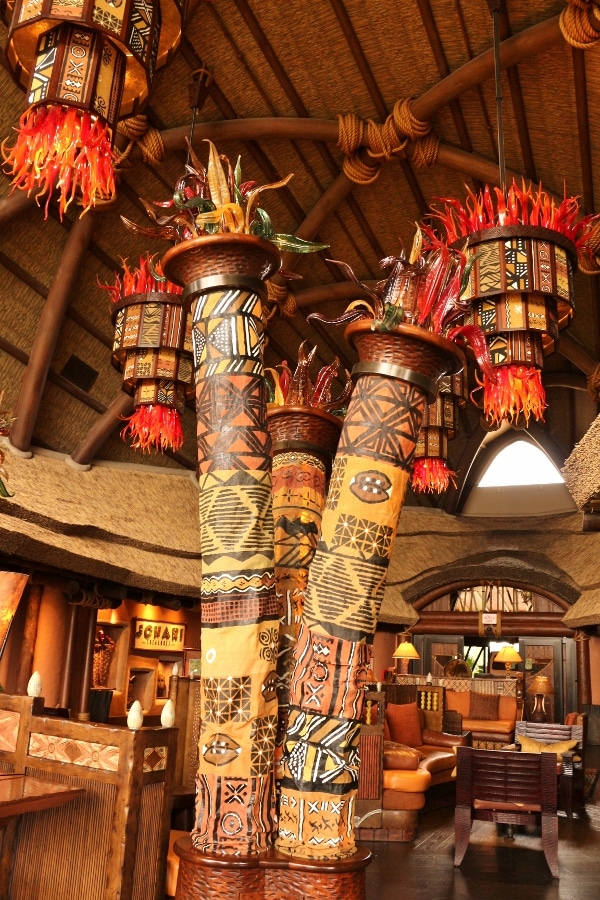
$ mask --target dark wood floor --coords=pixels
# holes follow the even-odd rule
[[[494,824],[475,823],[470,844],[461,868],[453,867],[454,844],[453,808],[429,812],[423,817],[418,838],[413,844],[367,843],[373,854],[373,860],[367,871],[367,900],[600,900],[600,786],[597,786],[591,801],[586,806],[587,818],[574,820],[559,818],[559,848],[560,880],[553,879],[545,861],[539,837],[534,834],[517,834],[513,840],[498,836]],[[600,746],[589,746],[586,752],[586,765],[600,768]]]

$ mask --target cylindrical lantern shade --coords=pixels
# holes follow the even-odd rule
[[[454,438],[458,430],[459,407],[466,404],[468,393],[466,370],[455,374],[442,376],[440,380],[436,400],[425,407],[421,428],[416,445],[412,469],[411,486],[414,491],[438,493],[446,491],[454,476],[447,463],[449,440]]]
[[[181,32],[182,4],[176,0],[151,0],[145,3],[138,0],[126,0],[121,4],[107,4],[99,0],[88,3],[79,2],[67,5],[56,0],[44,0],[40,3],[32,4],[23,0],[16,0],[9,29],[6,53],[9,64],[21,86],[31,92],[35,83],[36,73],[44,70],[39,54],[39,39],[44,33],[54,29],[61,22],[73,30],[85,33],[88,29],[100,38],[108,39],[112,45],[124,55],[127,62],[120,116],[132,114],[147,96],[156,68],[167,61],[168,56],[178,44]],[[74,81],[80,79],[83,73],[73,72]],[[39,102],[36,98],[30,96],[29,103]],[[48,46],[48,55],[56,52]],[[46,69],[50,62],[49,57],[45,63]]]
[[[3,150],[5,164],[10,168],[13,187],[36,193],[36,198],[47,193],[46,215],[54,189],[59,195],[59,213],[61,217],[77,194],[85,212],[98,203],[113,200],[115,193],[113,142],[118,118],[135,112],[147,97],[156,68],[163,63],[180,40],[182,10],[178,0],[127,0],[109,5],[100,0],[67,4],[54,0],[32,3],[16,0],[8,33],[6,57],[17,81],[28,92],[28,106],[21,118],[15,145]]]
[[[106,121],[113,133],[119,116],[126,65],[126,55],[105,34],[68,23],[63,23],[40,35],[35,62],[29,86],[28,104],[53,103],[64,104],[97,113]]]
[[[116,368],[123,372],[123,388],[134,396],[136,411],[125,431],[134,437],[134,447],[149,449],[153,446],[164,450],[168,445],[179,450],[183,437],[178,415],[183,412],[186,400],[194,395],[192,359],[191,316],[176,286],[170,285],[172,292],[150,291],[123,296],[113,304],[112,314],[115,330],[112,361]],[[139,278],[147,277],[154,280],[147,270],[146,261],[142,258],[137,273]],[[128,283],[136,277],[128,271]]]
[[[570,323],[573,313],[573,275],[576,265],[575,246],[563,235],[550,229],[530,226],[493,227],[469,236],[467,254],[476,257],[462,300],[473,300],[472,310],[464,321],[480,326],[486,335],[493,365],[497,370],[496,385],[484,376],[483,384],[485,416],[494,424],[499,424],[505,418],[515,422],[522,414],[527,421],[531,413],[538,419],[543,418],[546,396],[540,379],[544,353],[552,351],[559,336],[559,329]]]

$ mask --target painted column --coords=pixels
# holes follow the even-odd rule
[[[251,236],[220,234],[176,245],[163,259],[164,270],[172,280],[186,284],[185,295],[193,297],[193,339],[196,394],[202,560],[201,611],[202,622],[201,727],[195,823],[191,838],[197,850],[227,855],[256,854],[272,845],[274,826],[273,754],[277,721],[276,676],[275,671],[280,611],[275,591],[271,481],[271,441],[267,426],[266,386],[262,361],[263,324],[261,309],[263,279],[279,268],[279,256],[274,246]],[[192,255],[192,265],[187,267],[186,252]]]
[[[278,731],[276,743],[276,772],[287,724],[289,708],[289,687],[293,662],[292,654],[302,616],[309,568],[315,552],[320,531],[327,483],[342,424],[341,418],[315,408],[271,404],[268,412],[269,426],[273,441],[273,497],[275,577],[279,601],[282,608],[277,666],[278,684]]]
[[[289,724],[284,749],[277,850],[299,857],[318,859],[346,857],[356,852],[353,821],[359,769],[358,744],[366,673],[398,521],[410,474],[413,455],[425,405],[435,396],[437,380],[444,373],[462,368],[462,353],[446,340],[409,324],[398,326],[387,333],[372,332],[370,322],[357,322],[347,328],[347,335],[358,351],[360,360],[354,369],[356,383],[345,420],[332,473],[319,543],[310,570],[302,623],[295,652],[295,666],[291,683]]]

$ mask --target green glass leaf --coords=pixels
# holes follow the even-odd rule
[[[280,250],[288,252],[307,253],[328,249],[329,245],[303,240],[293,235],[275,234],[270,238]]]
[[[11,497],[15,496],[9,492],[1,478],[0,479],[0,497],[6,498]]]
[[[269,215],[264,209],[257,207],[255,211],[256,217],[252,222],[250,226],[250,233],[268,240],[273,240],[274,234],[273,224]]]

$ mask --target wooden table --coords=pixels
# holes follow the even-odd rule
[[[7,900],[12,866],[14,845],[18,818],[21,814],[43,810],[63,805],[84,794],[86,789],[44,780],[32,776],[4,774],[0,776],[0,839],[1,843],[0,860],[0,900]]]
[[[4,819],[24,813],[46,809],[62,805],[85,793],[86,789],[43,780],[31,776],[11,775],[0,775],[0,819]]]

